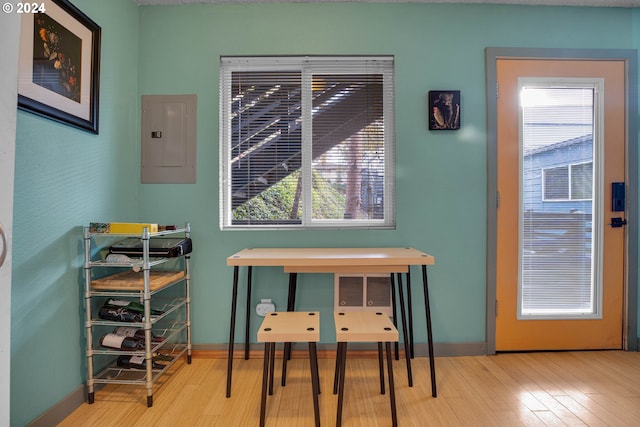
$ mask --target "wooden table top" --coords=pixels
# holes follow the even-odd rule
[[[434,257],[416,249],[391,247],[392,248],[250,248],[244,249],[227,258],[227,266],[284,266],[286,271],[303,271],[307,268],[318,267],[319,269],[335,267],[367,267],[425,265],[433,265],[435,261]]]

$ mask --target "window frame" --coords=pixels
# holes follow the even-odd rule
[[[589,201],[593,200],[593,186],[591,190],[591,198],[578,198],[574,197],[574,191],[573,182],[574,178],[573,171],[574,167],[592,164],[592,180],[593,178],[593,161],[587,162],[580,162],[568,164],[553,166],[542,168],[541,178],[542,180],[542,201],[547,202]],[[566,181],[567,185],[566,190],[567,190],[568,198],[550,198],[546,197],[547,191],[547,171],[552,170],[561,169],[566,167],[568,176]]]
[[[271,56],[248,57],[220,56],[219,137],[219,224],[221,230],[226,230],[339,229],[396,229],[395,200],[395,136],[394,95],[394,56],[289,56],[285,57]],[[233,218],[231,190],[232,185],[231,166],[231,116],[231,95],[232,73],[238,71],[258,71],[273,72],[300,71],[302,75],[301,84],[302,94],[302,164],[300,171],[302,178],[302,212],[299,223],[264,222],[234,223]],[[311,180],[313,168],[312,147],[312,82],[314,74],[383,74],[384,176],[384,219],[313,219],[311,212],[312,208],[312,185]]]

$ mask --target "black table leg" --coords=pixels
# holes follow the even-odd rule
[[[413,322],[412,299],[411,283],[410,266],[406,274],[407,301],[408,309],[409,334],[410,346],[410,353],[412,360],[415,356],[414,347],[414,333]]]
[[[297,283],[297,273],[290,273],[289,276],[288,301],[287,302],[287,311],[295,311],[295,302]],[[283,352],[283,371],[281,381],[281,385],[285,387],[286,381],[286,363],[291,357],[291,342],[285,342]]]
[[[409,387],[413,387],[412,371],[411,366],[411,358],[409,346],[409,335],[407,326],[407,322],[405,308],[404,294],[402,280],[402,273],[397,273],[399,295],[402,326],[403,338],[404,342],[405,358],[407,367],[408,383]]]
[[[246,315],[245,332],[245,349],[244,359],[249,361],[249,339],[250,325],[251,303],[252,279],[252,266],[248,266],[247,273],[247,293],[246,310],[245,317]]]
[[[297,278],[297,273],[290,273],[289,276],[288,300],[287,303],[287,311],[294,311],[295,303],[295,290]]]
[[[428,285],[427,270],[426,265],[422,265],[423,284],[427,329],[428,341],[430,364],[430,368],[432,391],[432,397],[437,397],[436,380],[435,367],[435,363],[433,349],[432,326],[429,300]]]
[[[397,313],[396,292],[396,288],[394,275],[392,272],[390,275],[391,294],[392,302],[391,300],[392,307],[392,311],[393,323],[397,330]],[[394,343],[395,356],[395,360],[399,360],[399,348],[398,341]]]
[[[235,330],[236,308],[237,301],[238,281],[238,273],[239,267],[235,265],[234,269],[233,280],[232,301],[230,325],[230,331],[228,349],[228,360],[227,375],[226,396],[228,399],[231,395],[232,372],[233,358],[234,340]]]

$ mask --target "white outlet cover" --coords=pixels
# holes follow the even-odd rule
[[[256,306],[256,314],[263,317],[267,314],[275,311],[275,305],[269,298],[268,300],[264,299]]]

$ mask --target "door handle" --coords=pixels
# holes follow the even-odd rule
[[[2,266],[5,260],[7,252],[7,240],[6,233],[1,223],[0,226],[0,237],[2,241],[2,251],[0,254],[0,267]]]
[[[626,219],[622,219],[621,217],[615,217],[611,218],[611,223],[607,224],[613,228],[618,228],[623,226],[627,224],[627,223]]]

